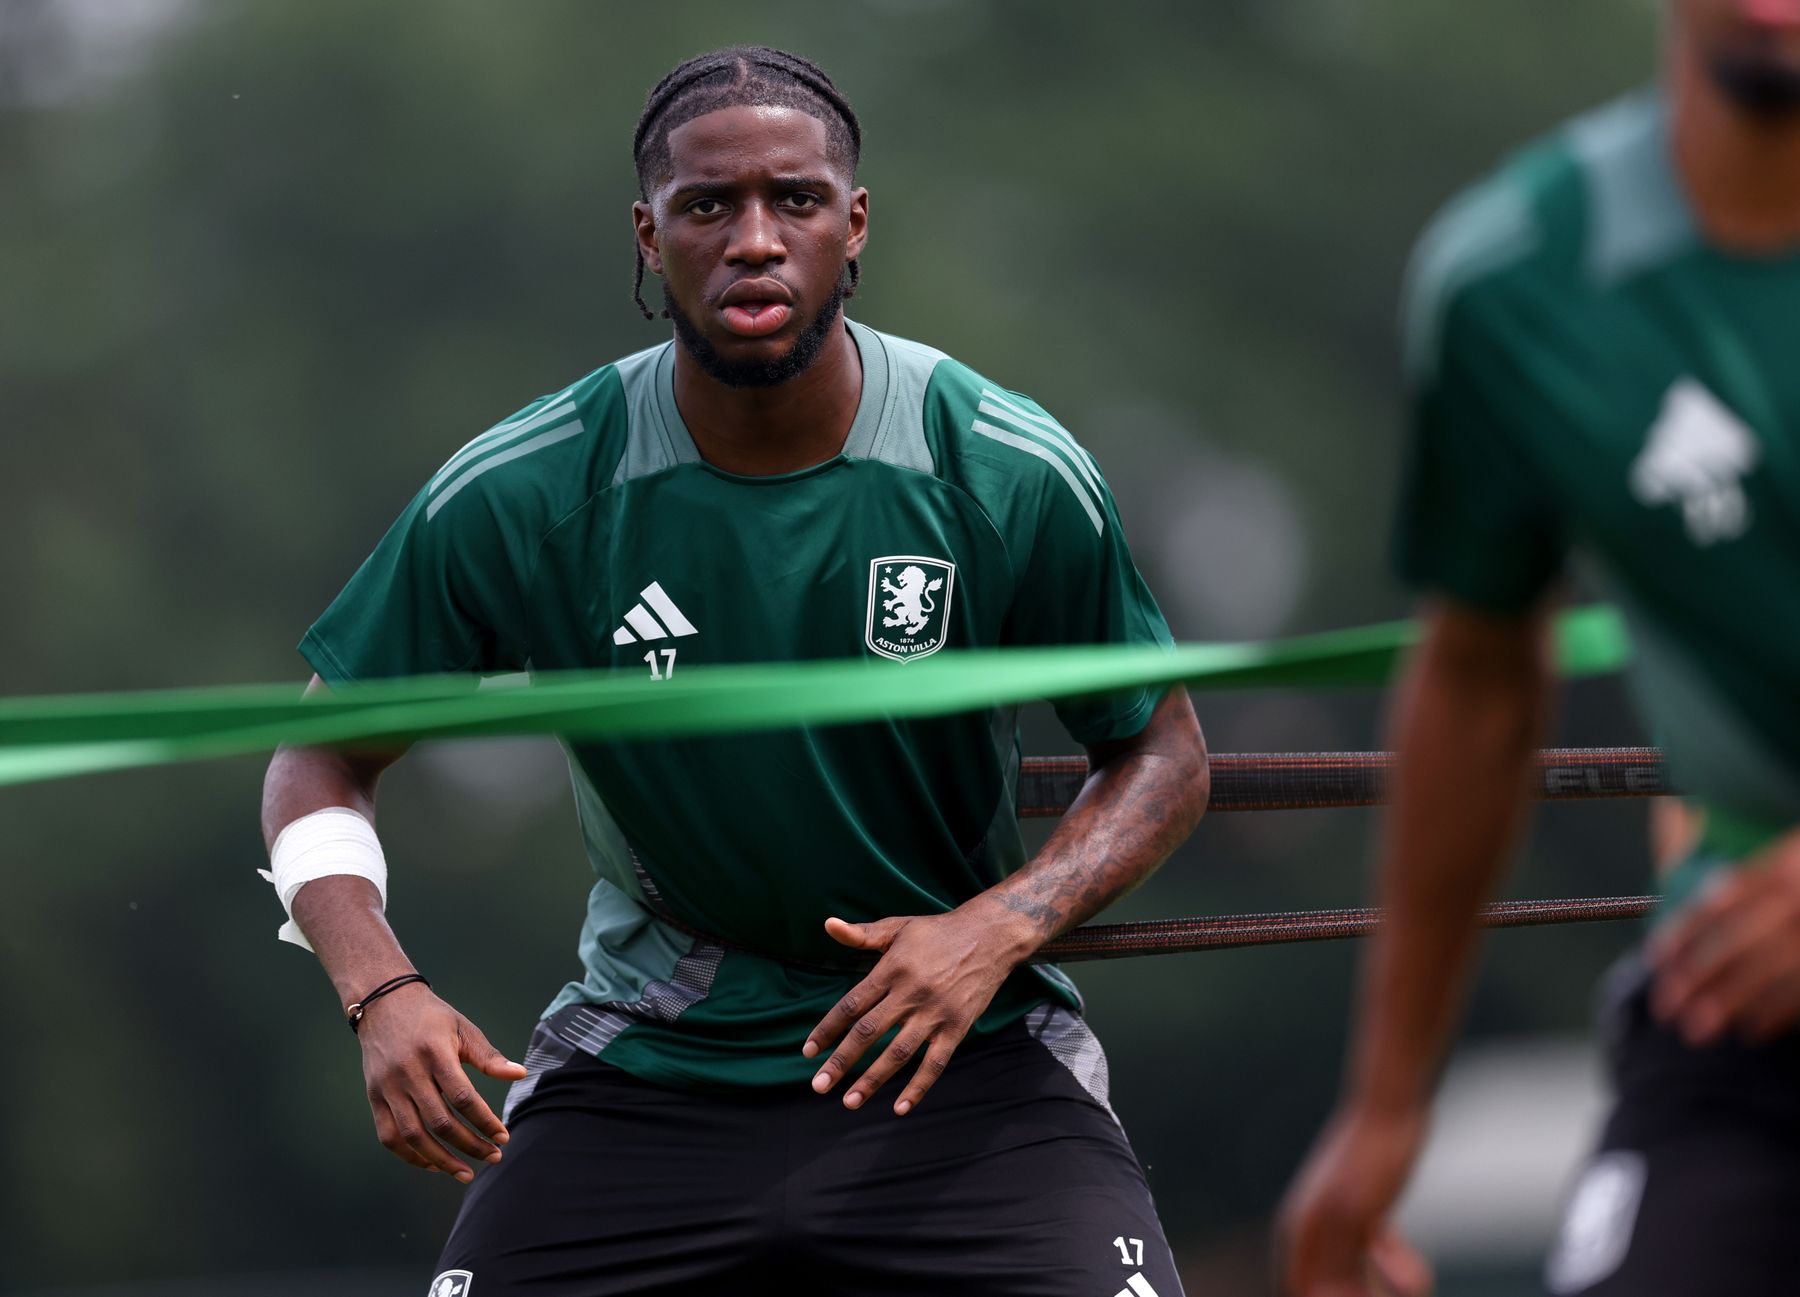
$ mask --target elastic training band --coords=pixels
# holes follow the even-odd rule
[[[1379,686],[1420,632],[1416,622],[1397,622],[1263,643],[1190,645],[1167,650],[1122,646],[945,651],[912,663],[862,659],[686,668],[681,676],[655,680],[636,670],[541,675],[529,683],[476,690],[471,677],[437,677],[359,684],[304,698],[287,685],[0,700],[0,785],[269,750],[283,744],[387,743],[433,738],[550,733],[573,739],[626,739],[737,732],[952,714],[1029,701],[1179,685],[1200,688]],[[1593,607],[1566,614],[1557,622],[1558,664],[1565,677],[1611,673],[1629,659],[1623,623],[1610,607]]]

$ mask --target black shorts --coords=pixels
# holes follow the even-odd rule
[[[1182,1290],[1140,1166],[1104,1098],[1104,1056],[1076,1016],[1042,1006],[1025,1022],[962,1046],[925,1101],[904,1119],[892,1116],[893,1081],[857,1113],[806,1088],[697,1094],[652,1084],[569,1048],[540,1030],[527,1063],[539,1065],[515,1102],[504,1160],[477,1175],[441,1255],[431,1297],[608,1297],[613,1294],[737,1294],[1046,1297],[1179,1297]]]
[[[1559,1297],[1709,1297],[1800,1293],[1800,1256],[1794,1245],[1800,1222],[1800,1032],[1757,1047],[1730,1040],[1696,1050],[1652,1017],[1647,1002],[1648,976],[1635,956],[1614,971],[1604,1013],[1616,1099],[1598,1149],[1576,1181],[1567,1205],[1563,1229],[1546,1267],[1546,1287]]]

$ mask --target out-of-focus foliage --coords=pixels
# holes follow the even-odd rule
[[[304,671],[291,646],[422,480],[459,444],[529,398],[662,336],[629,305],[629,135],[645,90],[678,57],[733,40],[790,45],[830,68],[863,116],[874,223],[858,317],[947,350],[1059,411],[1112,477],[1144,567],[1184,639],[1280,633],[1391,617],[1405,606],[1380,561],[1398,440],[1394,306],[1406,249],[1428,212],[1512,145],[1653,73],[1655,7],[1640,1],[1209,0],[1200,4],[883,0],[625,6],[589,0],[233,1],[4,0],[0,13],[0,646],[8,693],[275,679]],[[404,1168],[372,1141],[352,1042],[311,959],[272,940],[279,911],[257,876],[259,762],[246,761],[0,793],[6,900],[0,931],[0,1087],[12,1115],[0,1201],[0,1288],[302,1267],[427,1267],[455,1206],[455,1187]],[[1083,978],[1114,1063],[1115,1091],[1196,1290],[1255,1291],[1262,1219],[1327,1103],[1336,1073],[1352,952],[1312,947],[1103,966]],[[557,758],[542,746],[500,744],[423,753],[396,771],[383,795],[397,928],[440,989],[511,1049],[570,970],[585,878]],[[1360,895],[1368,820],[1340,813],[1213,822],[1128,908],[1137,914],[1336,904]],[[1477,998],[1478,1024],[1578,1028],[1592,975],[1628,934],[1605,929],[1507,935]],[[1375,746],[1376,700],[1263,695],[1201,701],[1215,750]],[[1636,812],[1585,808],[1547,818],[1520,891],[1634,890],[1641,871]],[[1610,686],[1577,692],[1566,726],[1585,742],[1635,738]],[[93,55],[133,15],[138,45]],[[1069,745],[1040,723],[1036,751]]]

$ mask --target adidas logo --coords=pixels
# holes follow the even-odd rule
[[[641,602],[633,606],[624,616],[624,624],[614,630],[612,640],[615,645],[626,645],[638,642],[668,638],[679,638],[698,634],[697,629],[682,613],[658,583],[654,581],[640,592]]]
[[[1762,451],[1750,427],[1699,382],[1685,377],[1668,390],[1659,416],[1648,434],[1645,447],[1630,468],[1630,487],[1637,500],[1649,507],[1679,504],[1688,535],[1696,545],[1709,546],[1742,535],[1751,523],[1751,507],[1741,480],[1757,467]]]

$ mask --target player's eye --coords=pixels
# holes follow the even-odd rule
[[[690,214],[698,216],[711,216],[721,213],[724,209],[723,203],[719,199],[707,197],[698,199],[688,204],[685,210]]]
[[[817,195],[806,192],[796,192],[786,196],[784,201],[789,207],[801,210],[811,210],[822,206],[822,200]]]

